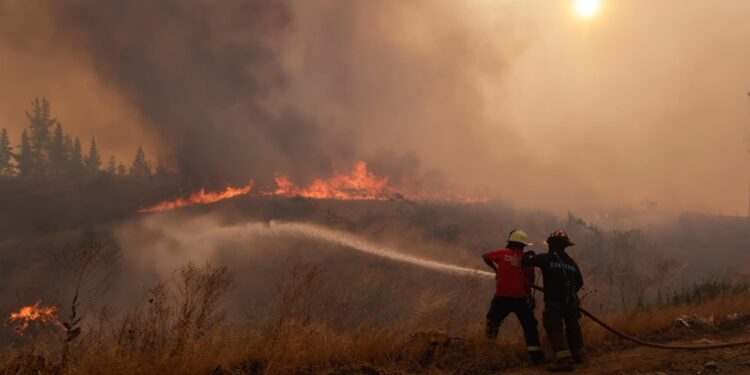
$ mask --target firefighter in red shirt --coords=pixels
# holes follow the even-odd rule
[[[534,315],[534,304],[530,288],[534,281],[535,272],[533,267],[525,267],[521,265],[524,247],[530,245],[527,234],[520,230],[513,230],[509,235],[506,249],[492,251],[481,255],[484,261],[496,274],[496,291],[491,303],[490,309],[486,316],[486,333],[488,338],[493,339],[497,337],[499,328],[502,322],[510,313],[514,313],[518,319],[523,329],[528,352],[533,362],[538,364],[544,362],[544,355],[540,346],[538,331],[538,322]]]

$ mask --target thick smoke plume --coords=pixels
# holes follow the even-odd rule
[[[146,143],[149,155],[156,149],[194,185],[244,184],[251,177],[264,186],[278,170],[300,184],[335,170],[348,170],[355,161],[367,160],[376,173],[388,175],[394,183],[450,189],[484,189],[506,201],[526,207],[592,212],[614,207],[674,212],[684,210],[744,214],[747,208],[747,159],[742,135],[748,120],[749,55],[746,51],[748,4],[700,2],[605,1],[598,16],[584,22],[572,15],[568,2],[470,0],[466,1],[221,1],[40,1],[0,0],[0,52],[10,57],[0,75],[12,90],[0,90],[0,119],[16,136],[23,121],[22,106],[34,95],[49,95],[64,124],[101,137],[101,145],[132,151],[137,143]]]
[[[285,85],[279,54],[280,45],[291,21],[290,11],[284,1],[228,1],[217,3],[196,0],[148,2],[92,1],[40,2],[36,7],[10,2],[7,15],[24,13],[28,18],[52,24],[55,41],[76,52],[107,85],[115,88],[145,119],[145,126],[153,130],[169,155],[171,164],[192,183],[199,185],[217,185],[229,182],[246,182],[248,178],[270,178],[275,170],[300,175],[306,169],[320,174],[322,166],[330,167],[330,159],[341,157],[348,142],[322,128],[279,100]],[[7,28],[16,38],[19,48],[23,48],[28,38],[21,25],[11,26]]]
[[[324,160],[325,155],[312,147],[317,136],[323,136],[315,125],[286,108],[273,107],[274,96],[279,94],[283,81],[278,59],[278,43],[290,21],[289,11],[283,1],[226,1],[221,3],[179,0],[154,2],[144,1],[129,2],[105,1],[50,2],[53,20],[67,42],[88,55],[96,72],[117,87],[140,110],[168,148],[179,171],[193,182],[200,184],[268,175],[277,169],[297,165],[306,160]]]
[[[189,181],[201,185],[244,181],[251,177],[267,181],[278,170],[304,181],[335,169],[345,169],[359,159],[369,159],[378,171],[391,174],[397,182],[443,184],[445,179],[441,171],[473,170],[481,167],[466,165],[464,159],[489,160],[485,149],[476,146],[480,129],[489,125],[483,117],[474,69],[492,66],[502,72],[507,62],[496,51],[467,66],[465,56],[477,57],[490,41],[470,26],[469,13],[454,17],[448,4],[384,2],[380,3],[329,2],[288,4],[282,1],[232,1],[217,3],[201,1],[131,2],[87,1],[43,2],[34,7],[9,1],[8,11],[51,24],[54,41],[77,53],[107,85],[115,88],[145,119],[145,126],[153,130],[172,157],[172,163]],[[410,15],[417,16],[424,24],[407,35]],[[8,29],[18,39],[27,39],[20,26]],[[426,167],[421,164],[421,159],[438,155]],[[446,17],[438,30],[436,16]],[[424,116],[431,108],[436,109],[428,119]]]

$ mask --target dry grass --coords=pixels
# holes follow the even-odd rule
[[[289,277],[276,286],[276,297],[265,318],[243,324],[230,323],[221,307],[221,302],[233,286],[233,277],[224,267],[188,265],[175,274],[173,280],[155,286],[149,290],[143,303],[120,315],[113,314],[112,309],[104,307],[90,321],[82,323],[83,333],[72,341],[62,332],[39,336],[25,345],[5,348],[1,353],[0,366],[2,373],[39,374],[214,374],[423,373],[427,374],[490,373],[525,363],[525,355],[518,332],[491,343],[483,337],[483,317],[467,306],[486,304],[475,280],[468,278],[459,280],[455,293],[441,296],[424,294],[419,309],[387,329],[364,325],[348,328],[337,323],[366,317],[350,316],[352,303],[337,303],[337,296],[327,292],[325,273],[317,265],[298,262],[288,265]],[[745,294],[718,298],[699,305],[669,307],[638,313],[623,314],[609,319],[615,326],[630,334],[646,335],[669,327],[678,315],[720,316],[750,310],[750,301]],[[616,339],[587,321],[584,326],[587,345],[598,348]]]
[[[719,297],[711,301],[694,305],[682,305],[665,307],[640,313],[636,312],[621,314],[610,320],[614,327],[626,333],[637,336],[650,334],[674,325],[675,319],[681,316],[716,317],[721,318],[731,314],[741,314],[750,310],[750,300],[747,294],[735,294],[737,295]],[[613,340],[615,336],[587,320],[585,326],[585,335],[590,346],[595,346],[604,342]]]

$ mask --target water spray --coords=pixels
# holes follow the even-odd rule
[[[223,238],[241,236],[302,236],[339,245],[344,248],[384,258],[396,262],[408,264],[435,271],[445,273],[478,277],[489,279],[494,279],[496,273],[436,261],[406,254],[396,249],[374,243],[353,234],[328,228],[314,224],[290,222],[279,222],[273,220],[265,223],[253,222],[228,226],[210,226],[208,230],[203,223],[197,227],[180,227],[189,234],[181,240],[195,243],[208,242]],[[726,348],[739,346],[750,345],[750,340],[704,345],[678,345],[662,344],[645,341],[627,334],[613,327],[597,317],[581,306],[579,311],[587,317],[607,330],[623,338],[648,347],[672,350],[702,350]],[[533,289],[543,292],[543,288],[533,285]]]
[[[347,233],[310,224],[296,223],[278,223],[272,220],[268,225],[269,230],[282,234],[301,234],[312,238],[334,243],[359,251],[399,262],[406,263],[441,272],[468,275],[474,275],[489,278],[494,278],[495,274],[490,272],[448,264],[404,254],[396,250],[372,243]],[[750,345],[750,340],[702,345],[679,345],[661,344],[642,340],[627,334],[611,326],[583,308],[579,307],[581,313],[610,332],[620,337],[644,346],[660,349],[675,350],[684,350],[688,351],[718,349]],[[532,286],[533,289],[543,292],[544,290],[537,286]]]
[[[489,278],[495,278],[495,273],[449,264],[405,254],[400,251],[372,243],[354,235],[311,224],[286,222],[278,222],[271,220],[268,227],[271,232],[275,232],[279,234],[299,234],[316,239],[341,245],[345,247],[398,262],[411,264],[424,268],[446,273],[466,275],[472,275]]]

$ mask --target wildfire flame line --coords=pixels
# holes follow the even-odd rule
[[[57,307],[53,305],[49,306],[41,306],[41,300],[39,300],[32,305],[22,307],[16,312],[12,312],[9,317],[10,322],[13,324],[15,330],[22,335],[25,330],[28,329],[32,322],[36,321],[46,325],[49,324],[53,324],[62,327],[62,325],[56,315]]]
[[[354,167],[350,173],[336,173],[327,180],[317,179],[306,187],[296,187],[286,175],[276,174],[275,181],[278,187],[272,194],[279,196],[299,196],[314,199],[362,200],[387,200],[394,192],[388,186],[388,177],[379,178],[369,171],[365,162],[359,161]]]
[[[277,185],[276,191],[264,195],[269,195],[289,197],[296,196],[312,199],[361,200],[386,200],[399,197],[412,200],[452,202],[461,203],[470,203],[487,202],[486,198],[476,198],[454,193],[443,194],[424,191],[417,191],[406,189],[398,189],[389,185],[389,177],[378,177],[373,173],[369,171],[365,162],[361,161],[354,165],[353,169],[348,173],[336,173],[328,179],[317,179],[305,187],[299,187],[294,185],[286,175],[276,174],[275,181]]]
[[[208,204],[231,198],[242,195],[246,195],[250,193],[254,184],[252,181],[243,187],[227,187],[224,191],[216,192],[207,192],[202,188],[196,193],[187,198],[178,198],[174,200],[160,202],[155,205],[139,210],[138,213],[158,212],[196,204]]]
[[[335,173],[327,179],[317,178],[306,186],[296,186],[287,175],[277,173],[274,178],[276,185],[275,189],[255,193],[260,196],[299,197],[311,199],[355,200],[387,200],[395,198],[403,198],[412,200],[469,203],[487,202],[487,198],[476,198],[454,193],[439,193],[409,189],[398,189],[389,185],[389,177],[379,177],[369,170],[365,162],[361,161],[355,164],[351,171]],[[237,196],[250,194],[253,187],[252,180],[246,187],[227,187],[225,191],[209,193],[203,189],[187,198],[181,198],[161,202],[153,206],[139,210],[140,213],[159,212],[190,205],[213,203]]]

